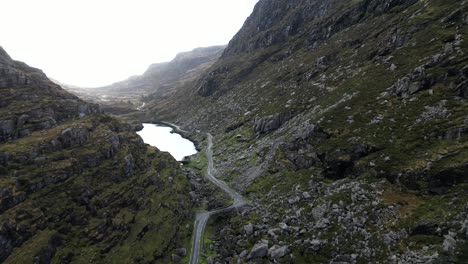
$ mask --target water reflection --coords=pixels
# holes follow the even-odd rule
[[[180,135],[175,133],[170,133],[173,129],[169,127],[154,124],[144,123],[143,125],[144,127],[142,131],[137,132],[143,139],[145,143],[156,147],[162,151],[169,152],[176,160],[181,161],[185,156],[189,156],[197,153],[195,146],[192,142],[184,138]]]

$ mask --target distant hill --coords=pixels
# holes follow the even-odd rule
[[[95,88],[83,88],[64,85],[65,88],[78,95],[83,98],[92,99],[105,104],[110,104],[122,101],[131,101],[140,100],[145,96],[152,94],[166,95],[172,93],[173,88],[176,84],[193,78],[208,68],[218,59],[225,47],[226,46],[215,46],[204,48],[198,48],[188,52],[179,53],[171,62],[158,63],[151,65],[142,75],[130,77],[126,80],[118,82],[108,86]]]

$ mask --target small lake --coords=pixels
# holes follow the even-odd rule
[[[177,161],[181,161],[185,156],[189,156],[197,153],[195,146],[192,142],[184,138],[180,135],[176,133],[170,133],[174,130],[172,128],[155,124],[143,123],[144,129],[138,132],[137,132],[143,139],[145,143],[158,148],[159,150],[169,152]]]

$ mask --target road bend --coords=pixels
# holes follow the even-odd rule
[[[201,211],[197,212],[195,220],[194,227],[192,245],[190,260],[189,264],[198,264],[198,261],[201,247],[203,234],[209,218],[211,216],[223,212],[229,211],[233,209],[241,207],[248,202],[238,193],[232,189],[223,181],[218,179],[214,176],[215,172],[213,160],[212,150],[213,144],[213,136],[209,133],[207,133],[207,140],[208,144],[206,150],[206,156],[208,161],[207,174],[207,178],[214,184],[225,192],[231,197],[233,201],[232,205],[227,207],[206,212],[207,211]]]

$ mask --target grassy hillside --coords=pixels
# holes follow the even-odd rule
[[[467,193],[468,155],[467,51],[468,7],[464,1],[397,1],[364,0],[360,1],[290,1],[262,0],[215,64],[196,81],[179,86],[172,97],[156,98],[148,106],[147,118],[155,117],[177,123],[189,128],[212,132],[215,136],[215,159],[219,176],[244,193],[254,204],[239,216],[218,221],[210,239],[216,260],[228,262],[238,260],[260,263],[275,259],[281,263],[327,263],[332,260],[354,263],[445,263],[462,262],[466,252],[468,201]]]
[[[171,156],[145,144],[130,125],[103,114],[97,105],[89,104],[68,93],[53,83],[39,70],[31,68],[23,63],[14,61],[0,48],[0,259],[2,263],[138,263],[170,263],[173,254],[180,254],[190,244],[191,230],[192,204],[188,195],[189,187],[188,182],[179,165]]]

